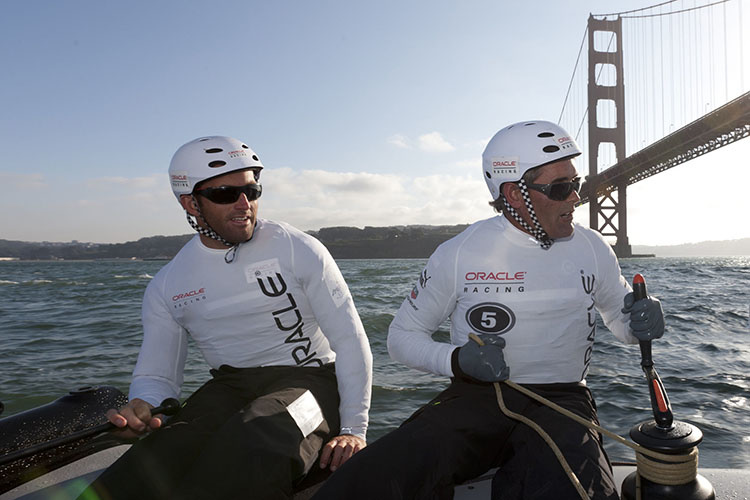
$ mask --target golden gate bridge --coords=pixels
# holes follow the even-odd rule
[[[607,237],[615,237],[614,250],[619,257],[633,257],[627,233],[627,186],[747,137],[750,133],[750,94],[745,76],[746,66],[745,37],[750,37],[750,24],[743,19],[743,0],[670,0],[648,7],[615,13],[590,15],[558,122],[573,134],[585,152],[583,170],[588,173],[581,190],[581,204],[589,202],[589,225]]]

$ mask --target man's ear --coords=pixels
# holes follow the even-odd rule
[[[501,187],[501,191],[504,196],[508,202],[513,208],[518,209],[525,204],[523,202],[523,197],[520,189],[516,183],[510,182],[506,182]]]
[[[180,196],[179,202],[182,206],[190,215],[194,216],[198,216],[199,214],[197,202],[193,196],[188,194],[184,194]]]

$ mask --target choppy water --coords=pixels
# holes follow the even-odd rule
[[[6,404],[4,417],[49,402],[83,385],[113,385],[126,393],[140,343],[140,301],[147,283],[165,262],[148,261],[51,262],[0,262],[0,400]],[[706,435],[700,447],[700,466],[750,468],[750,257],[625,259],[620,262],[626,278],[640,271],[647,279],[650,293],[663,300],[668,333],[653,345],[654,362],[670,396],[676,419],[696,424]],[[348,282],[369,337],[374,356],[374,382],[369,441],[376,439],[397,425],[447,384],[445,379],[405,368],[388,357],[385,336],[393,315],[426,261],[419,259],[398,260],[343,260],[338,262]],[[623,436],[637,423],[651,418],[651,410],[637,346],[623,346],[600,324],[588,382],[597,400],[601,425]],[[183,395],[191,393],[207,378],[207,368],[196,349],[191,349]],[[610,441],[607,445],[611,459],[633,459],[631,450]]]

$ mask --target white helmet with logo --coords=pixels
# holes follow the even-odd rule
[[[500,194],[500,186],[506,182],[518,182],[527,170],[577,156],[581,154],[579,147],[565,130],[552,122],[544,121],[524,121],[506,127],[497,132],[487,145],[482,156],[482,162],[484,177],[493,199],[496,200]]]
[[[196,184],[213,177],[240,170],[251,169],[262,170],[263,166],[255,152],[242,142],[234,138],[222,136],[208,136],[196,139],[185,144],[176,151],[172,158],[169,169],[171,187],[178,200],[182,194],[191,194]]]

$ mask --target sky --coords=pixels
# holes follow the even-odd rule
[[[260,217],[287,222],[305,231],[334,226],[445,225],[470,223],[493,215],[481,170],[481,152],[497,130],[517,121],[538,119],[558,121],[589,15],[619,12],[658,3],[627,0],[595,0],[521,2],[433,0],[360,2],[341,0],[301,1],[180,0],[111,2],[96,0],[3,0],[0,21],[0,186],[0,240],[121,243],[149,236],[192,233],[168,185],[167,170],[173,152],[188,140],[207,135],[228,135],[245,141],[265,163]],[[750,139],[745,139],[629,187],[628,229],[631,245],[661,245],[750,237],[748,186],[750,182]],[[750,29],[750,1],[732,0],[744,4],[743,16],[730,16]],[[744,68],[739,91],[750,91],[750,63]],[[576,209],[575,220],[588,225],[588,206]],[[750,55],[750,35],[740,41]],[[702,3],[698,0],[683,0],[684,7]]]

